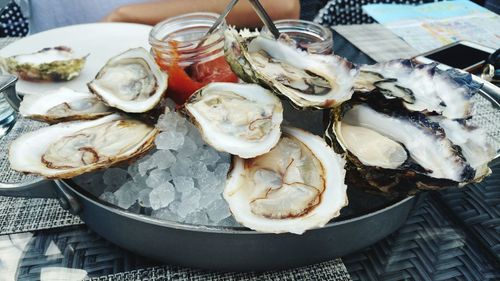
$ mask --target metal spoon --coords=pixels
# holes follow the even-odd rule
[[[255,11],[266,26],[275,38],[278,39],[280,35],[280,33],[274,24],[271,18],[267,13],[264,8],[258,0],[248,0],[254,9]]]
[[[199,42],[198,43],[195,48],[198,48],[202,46],[208,38],[210,34],[212,34],[219,26],[236,4],[239,0],[231,0],[225,8],[224,10],[214,23]]]

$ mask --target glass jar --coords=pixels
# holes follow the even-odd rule
[[[310,53],[317,54],[332,54],[333,50],[333,38],[330,29],[321,25],[309,21],[301,20],[288,19],[275,21],[274,23],[280,33],[287,35],[297,43],[297,47],[306,50]],[[267,27],[263,27],[263,32],[268,32]]]
[[[227,28],[225,21],[198,47],[200,40],[204,37],[209,28],[214,24],[219,15],[214,13],[202,13],[190,13],[171,18],[157,24],[151,31],[149,37],[149,42],[152,47],[152,52],[156,61],[164,71],[169,74],[168,96],[179,104],[183,104],[192,93],[210,82],[237,82],[238,78],[231,70],[224,57],[224,32]]]

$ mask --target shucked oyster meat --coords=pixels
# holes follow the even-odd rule
[[[95,95],[87,92],[78,92],[68,88],[61,88],[53,93],[41,94],[24,95],[23,99],[18,110],[22,116],[50,123],[55,123],[64,121],[81,120],[89,120],[98,118],[112,113],[111,109],[100,101]]]
[[[45,48],[35,53],[18,55],[9,57],[3,59],[3,66],[9,73],[16,74],[22,79],[26,80],[61,81],[66,81],[71,80],[79,75],[85,63],[87,55],[83,56],[76,55],[69,47],[61,46],[50,48]]]
[[[281,133],[280,126],[283,119],[283,110],[280,100],[269,91],[255,84],[211,83],[191,96],[185,106],[187,112],[200,131],[204,140],[217,150],[224,151],[245,158],[251,158],[268,152],[278,141]]]
[[[225,34],[225,51],[226,59],[235,73],[242,79],[248,82],[259,83],[288,98],[299,108],[329,108],[348,100],[351,96],[355,78],[358,71],[351,63],[337,56],[329,55],[310,54],[300,50],[280,40],[261,35],[244,38],[234,29],[229,29]]]
[[[155,137],[158,132],[155,128],[133,119],[128,119],[118,113],[89,121],[79,121],[56,124],[21,136],[12,143],[9,150],[9,160],[12,168],[17,171],[38,174],[50,179],[63,178],[70,178],[84,173],[111,166],[140,156],[152,148]]]
[[[148,111],[154,108],[161,100],[167,88],[168,75],[159,68],[154,59],[144,48],[135,48],[127,51],[110,59],[103,68],[99,71],[94,80],[88,83],[89,90],[98,96],[108,105],[130,113],[140,113]]]
[[[283,134],[279,142],[270,152],[252,159],[243,159],[236,156],[233,160],[233,168],[229,174],[224,193],[224,198],[228,203],[235,219],[245,226],[258,231],[276,233],[290,232],[300,234],[309,229],[323,226],[333,218],[340,214],[340,209],[347,204],[346,186],[344,182],[345,171],[344,167],[345,161],[341,156],[334,153],[321,138],[299,129],[284,127]]]

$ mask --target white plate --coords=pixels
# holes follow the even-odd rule
[[[21,39],[11,44],[0,50],[0,56],[5,57],[19,54],[32,53],[46,47],[67,46],[71,48],[79,55],[84,55],[89,54],[84,67],[80,75],[76,78],[70,81],[64,82],[31,82],[19,80],[16,85],[16,89],[19,93],[26,94],[39,94],[52,91],[64,86],[79,91],[88,91],[86,84],[92,80],[108,59],[131,48],[139,47],[143,47],[149,50],[150,46],[148,42],[149,33],[152,27],[147,25],[123,23],[95,23],[91,24],[75,25],[50,30],[32,35]]]

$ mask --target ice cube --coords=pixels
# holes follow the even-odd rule
[[[241,227],[242,225],[237,222],[233,216],[230,216],[224,219],[219,222],[218,221],[218,225],[232,227]]]
[[[211,172],[207,172],[201,177],[197,178],[198,188],[204,192],[220,192],[219,190],[220,182],[215,176],[215,174]]]
[[[201,191],[193,188],[186,192],[183,192],[181,196],[181,203],[185,204],[190,206],[190,210],[191,208],[193,212],[194,211],[199,208],[201,196]]]
[[[181,147],[184,141],[184,136],[183,134],[176,131],[166,130],[168,131],[162,132],[156,137],[155,142],[157,149],[167,149],[176,150]]]
[[[170,172],[171,170],[172,177],[183,176],[189,176],[192,174],[190,164],[191,166],[191,160],[188,158],[177,157],[176,160],[175,164],[171,167]]]
[[[179,219],[179,217],[173,212],[170,209],[166,208],[160,208],[162,209],[154,210],[153,209],[151,216],[162,220],[171,221],[178,221]]]
[[[151,156],[155,158],[155,162],[158,169],[166,169],[170,167],[175,163],[176,157],[168,150],[159,150],[153,154],[155,155]]]
[[[216,201],[222,199],[221,195],[220,193],[210,192],[203,192],[201,193],[200,204],[199,208],[206,208]]]
[[[206,163],[207,166],[214,166],[220,158],[219,154],[217,151],[210,147],[209,147],[202,149],[202,150],[199,157],[200,160]]]
[[[198,178],[206,174],[207,170],[208,170],[206,165],[204,162],[198,161],[193,161],[191,165],[191,169],[193,177]]]
[[[230,164],[228,163],[219,163],[216,168],[214,172],[214,176],[217,178],[222,179],[226,179],[229,170]]]
[[[171,180],[171,176],[169,172],[165,170],[155,169],[150,172],[145,181],[146,185],[151,188],[155,188],[168,181]]]
[[[112,204],[115,205],[119,204],[118,203],[118,200],[114,193],[110,192],[103,192],[99,197],[99,199]]]
[[[166,207],[175,199],[175,191],[172,185],[168,182],[165,182],[155,188],[150,192],[149,196],[151,207],[154,211],[161,208]]]
[[[141,176],[145,176],[148,171],[153,168],[151,165],[152,163],[148,160],[152,157],[149,155],[144,157],[140,160],[140,161],[138,165],[138,171]]]
[[[224,199],[220,199],[213,202],[209,205],[207,209],[207,213],[209,218],[212,222],[217,223],[230,216],[231,214],[230,210],[227,204]]]
[[[197,212],[193,212],[187,215],[184,221],[184,222],[189,223],[195,225],[208,225],[209,221],[206,212],[202,211],[195,211]]]
[[[179,176],[172,179],[176,190],[181,193],[191,192],[189,191],[194,188],[194,182],[192,178],[183,176]]]
[[[137,199],[137,195],[138,193],[135,189],[134,183],[132,182],[127,182],[119,188],[114,194],[116,196],[117,200],[117,205],[122,208],[124,209],[128,209],[132,204],[134,204]]]
[[[180,148],[179,148],[177,156],[180,157],[189,157],[194,156],[198,148],[195,142],[190,138],[186,136],[184,140],[184,143],[182,147]]]
[[[153,189],[149,188],[144,188],[146,189],[142,189],[138,194],[138,202],[140,205],[140,206],[149,208],[151,205],[149,197],[150,194]]]

